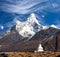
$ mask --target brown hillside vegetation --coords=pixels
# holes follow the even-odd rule
[[[4,53],[3,51],[1,54],[0,52],[0,57],[60,57],[60,52],[35,52],[37,53],[31,52],[6,52]]]

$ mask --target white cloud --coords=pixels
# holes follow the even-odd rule
[[[49,5],[42,6],[44,5],[41,6],[37,4],[40,4],[44,2],[46,2],[47,5],[48,0],[17,0],[19,1],[15,0],[4,0],[7,1],[2,3],[4,4],[1,4],[0,9],[4,11],[12,13],[23,14],[30,13],[43,8],[44,10],[46,6],[47,7]],[[37,5],[37,6],[36,7],[36,5]],[[39,6],[39,7],[38,8],[38,6]]]
[[[0,29],[3,30],[4,28],[3,24],[2,26],[1,24]]]

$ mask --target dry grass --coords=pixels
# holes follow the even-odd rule
[[[60,57],[60,52],[2,52],[1,54],[0,52],[0,57]]]

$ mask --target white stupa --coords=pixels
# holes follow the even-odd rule
[[[44,51],[42,46],[43,45],[39,44],[37,52],[38,51],[39,52]]]
[[[44,51],[42,46],[41,43],[40,43],[37,50],[33,51],[36,52],[43,52]]]

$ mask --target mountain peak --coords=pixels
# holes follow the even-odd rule
[[[33,14],[32,12],[31,17],[36,17],[34,13]]]
[[[59,28],[53,24],[49,27],[57,28]]]
[[[26,37],[30,38],[35,35],[35,33],[41,30],[42,28],[42,26],[41,26],[36,18],[35,14],[33,13],[28,17],[27,21],[23,22],[22,22],[18,20],[16,22],[16,29],[20,35],[24,36],[22,37]]]
[[[39,24],[38,19],[37,21],[35,13],[31,13],[33,14],[29,14],[31,15],[29,16],[27,21],[31,23],[37,22],[35,23]]]

